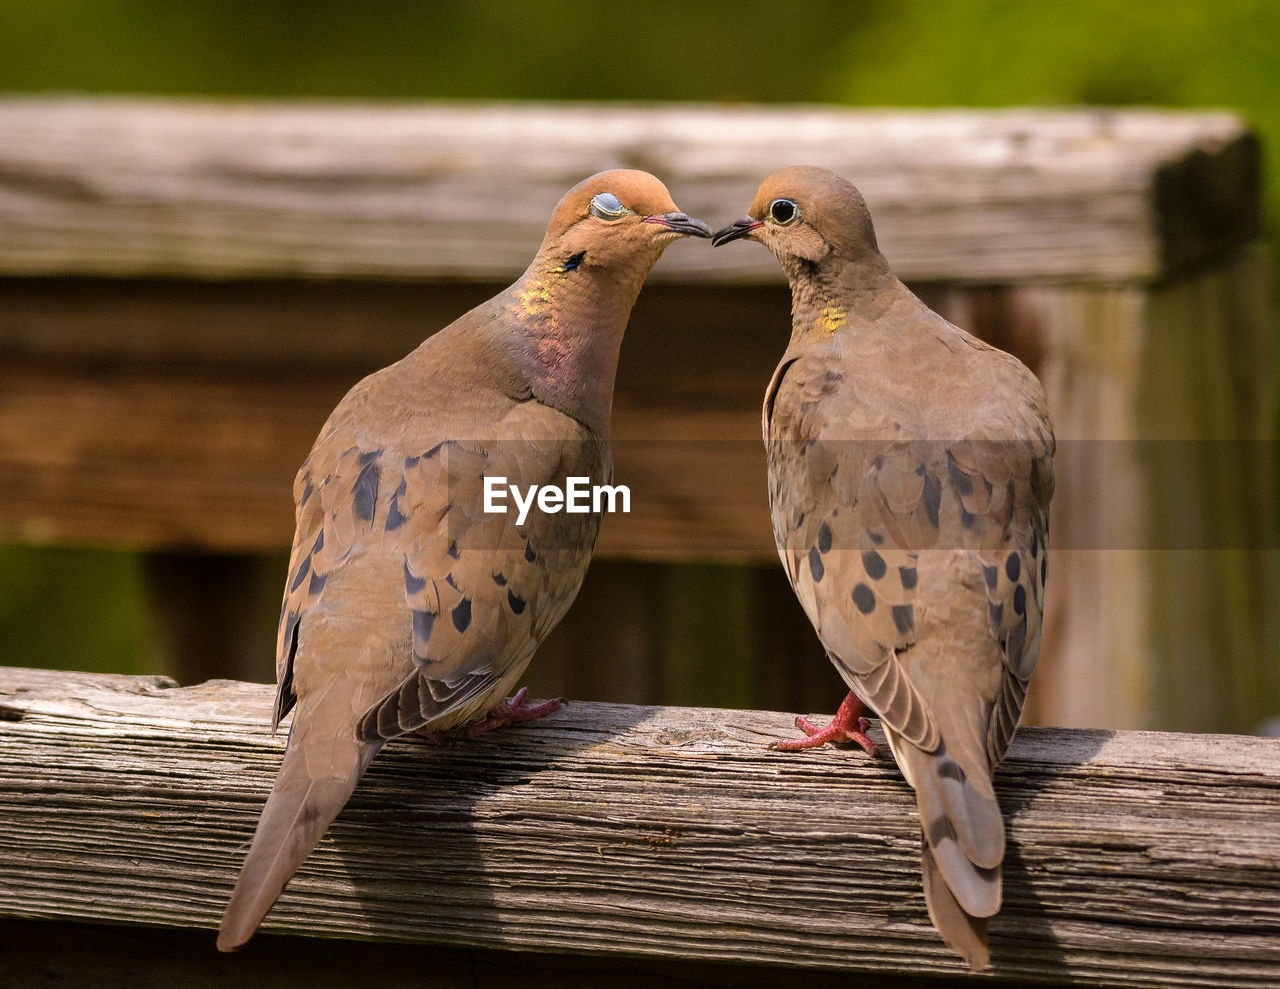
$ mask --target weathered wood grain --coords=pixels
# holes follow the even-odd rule
[[[886,254],[899,273],[911,279],[1014,281],[1035,279],[1120,280],[1157,278],[1253,238],[1258,228],[1258,150],[1239,118],[1219,112],[1113,111],[853,111],[826,107],[666,106],[447,103],[406,106],[100,98],[12,98],[0,101],[0,273],[232,277],[509,278],[523,269],[541,237],[550,210],[568,185],[600,169],[624,165],[649,169],[665,179],[683,208],[718,225],[742,215],[762,177],[785,164],[805,162],[829,166],[851,177],[868,196]],[[764,251],[675,250],[654,277],[706,281],[774,281],[778,272]]]
[[[460,946],[922,975],[960,972],[960,965],[931,933],[919,889],[917,824],[910,793],[890,761],[839,750],[788,756],[766,750],[765,742],[788,731],[787,714],[576,703],[544,721],[447,749],[407,740],[390,746],[266,922],[265,931]],[[1280,741],[1234,737],[1042,730],[1021,731],[997,783],[1010,826],[1005,908],[992,925],[994,978],[1127,986],[1255,986],[1280,981]],[[0,917],[212,928],[285,742],[264,727],[272,688],[225,681],[178,689],[161,680],[0,668]]]

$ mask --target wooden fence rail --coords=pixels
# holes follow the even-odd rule
[[[767,985],[783,978],[827,986],[832,973],[875,973],[879,984],[933,975],[970,979],[927,922],[918,877],[918,825],[912,795],[891,762],[844,750],[780,755],[765,743],[789,731],[789,714],[576,703],[544,721],[443,750],[413,739],[389,745],[249,947],[233,961],[216,959],[210,929],[215,926],[285,742],[265,727],[272,688],[224,680],[181,689],[162,679],[0,669],[0,915],[6,935],[0,978],[34,964],[55,985],[77,954],[45,957],[58,925],[78,925],[70,942],[98,944],[98,975],[142,969],[153,950],[171,975],[203,980],[238,966],[279,973],[282,958],[361,958],[361,949],[316,942],[314,951],[278,934],[420,944],[418,972],[456,963],[469,970],[522,966],[549,978],[614,971],[610,984],[673,984],[678,972],[695,984]],[[1009,828],[1005,908],[991,927],[993,970],[982,978],[1118,986],[1241,986],[1280,985],[1280,739],[1033,729],[1020,732],[997,781]],[[149,938],[103,925],[151,925]]]

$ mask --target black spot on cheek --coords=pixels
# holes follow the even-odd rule
[[[456,630],[460,633],[464,633],[469,626],[471,619],[472,607],[470,598],[463,598],[460,602],[451,612],[451,618]]]
[[[900,580],[903,588],[908,591],[916,589],[918,579],[918,573],[916,567],[899,567]]]
[[[873,531],[868,531],[867,534],[873,544],[878,546],[883,544],[885,537],[880,533]]]
[[[1014,609],[1016,614],[1021,615],[1025,614],[1026,602],[1026,591],[1024,585],[1019,585],[1015,588],[1013,600]]]
[[[536,554],[533,550],[531,544],[526,540],[524,551],[524,557],[527,562],[532,563],[536,560]]]
[[[881,579],[887,571],[886,563],[879,553],[873,550],[862,552],[862,560],[863,566],[868,576],[875,580]]]
[[[870,614],[874,610],[876,602],[874,594],[870,587],[862,583],[858,583],[854,588],[852,594],[852,598],[859,611],[865,615]]]
[[[830,551],[832,544],[832,534],[828,524],[824,522],[820,527],[818,533],[818,548],[821,554],[825,554]]]
[[[507,581],[504,575],[501,572],[492,574],[492,579],[497,586],[502,587],[506,586]]]
[[[1016,552],[1010,554],[1006,561],[1006,573],[1010,581],[1017,581],[1020,574],[1020,557]]]
[[[899,634],[910,635],[914,633],[914,610],[911,604],[891,606],[892,617]]]
[[[816,547],[812,547],[808,554],[808,561],[812,578],[816,582],[820,582],[823,578],[825,570],[821,557]]]
[[[461,554],[458,548],[456,541],[452,541],[446,553],[453,559],[456,560],[460,559]]]
[[[1030,554],[1034,560],[1037,557],[1039,548],[1039,542],[1038,535],[1033,528],[1031,535]]]
[[[508,590],[508,602],[510,607],[514,614],[521,615],[524,611],[526,607],[526,602],[523,598],[518,597],[510,590]]]
[[[983,572],[984,580],[988,589],[994,591],[999,581],[999,571],[997,566],[987,566],[983,565]]]

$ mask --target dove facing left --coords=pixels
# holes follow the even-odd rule
[[[643,171],[612,169],[575,185],[558,204],[532,263],[514,284],[436,333],[405,358],[357,383],[329,417],[295,480],[296,527],[277,642],[276,724],[294,710],[288,746],[219,930],[218,948],[227,952],[245,943],[346,802],[373,758],[387,741],[405,733],[458,730],[467,736],[550,712],[560,704],[525,705],[522,692],[504,701],[538,646],[569,608],[583,579],[600,529],[600,514],[532,511],[521,525],[513,515],[483,512],[484,478],[502,476],[511,484],[565,487],[570,476],[607,484],[613,476],[608,430],[619,349],[628,318],[646,276],[667,246],[683,236],[710,237],[708,225],[679,211],[663,183]]]
[[[790,582],[831,661],[851,691],[825,730],[798,719],[808,738],[781,741],[776,748],[796,749],[852,740],[874,751],[859,715],[865,704],[880,717],[894,756],[918,801],[924,900],[936,930],[976,970],[989,965],[988,921],[1001,907],[1005,832],[992,778],[1013,737],[1040,648],[1055,443],[1045,392],[1027,367],[930,311],[893,273],[879,248],[866,202],[853,184],[825,168],[796,165],[766,178],[745,216],[715,234],[714,245],[747,238],[768,247],[785,271],[793,294],[789,343],[766,391],[762,417],[775,541]]]

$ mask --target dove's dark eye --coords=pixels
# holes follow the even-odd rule
[[[790,224],[800,217],[799,211],[796,205],[791,199],[780,198],[775,200],[770,204],[768,212],[769,219],[782,227]]]
[[[613,220],[634,212],[624,206],[614,194],[606,192],[594,195],[589,207],[589,212],[600,219]]]

